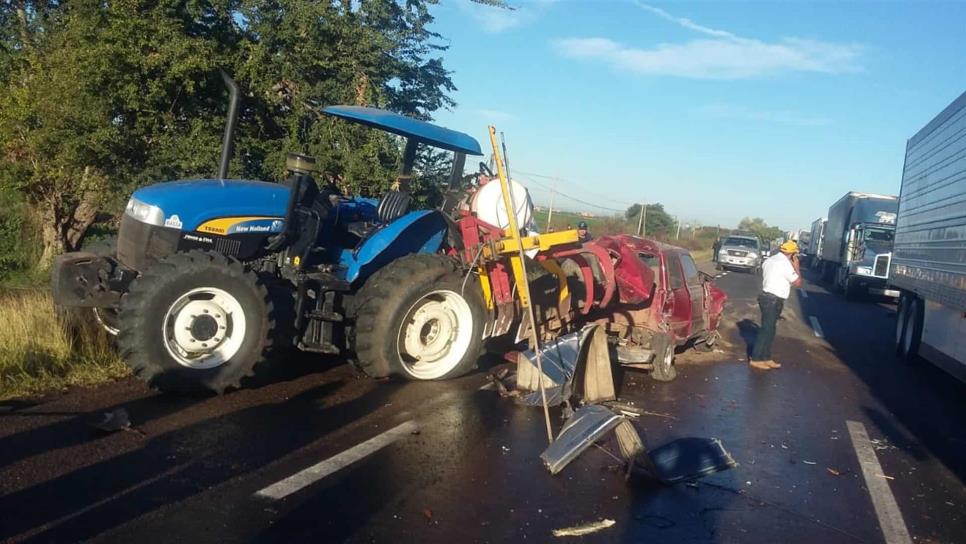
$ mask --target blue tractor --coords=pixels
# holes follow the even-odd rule
[[[422,381],[460,376],[474,368],[484,339],[485,308],[478,277],[450,256],[462,247],[453,219],[441,210],[409,210],[410,198],[405,189],[419,143],[454,152],[452,187],[461,182],[466,155],[482,155],[479,143],[468,135],[386,111],[352,105],[325,108],[326,114],[400,135],[406,139],[400,187],[378,200],[346,197],[333,186],[318,186],[314,158],[297,154],[287,156],[287,178],[281,183],[226,179],[239,100],[237,85],[225,75],[231,96],[218,178],[157,183],[134,191],[121,220],[115,252],[72,252],[55,259],[52,278],[55,302],[61,306],[88,308],[115,338],[119,351],[137,375],[158,389],[177,392],[222,391],[236,387],[279,351],[291,348],[329,354],[351,353],[361,370],[374,377],[397,376]]]

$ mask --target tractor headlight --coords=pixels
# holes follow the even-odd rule
[[[855,269],[857,275],[868,276],[874,275],[873,274],[872,268],[868,266],[859,266]]]
[[[159,207],[142,202],[132,197],[127,204],[125,213],[138,221],[152,225],[161,226],[164,224],[164,213]]]

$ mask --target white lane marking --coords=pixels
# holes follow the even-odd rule
[[[883,534],[887,544],[911,544],[912,540],[888,483],[888,480],[882,477],[883,472],[865,427],[861,422],[853,421],[846,421],[850,437],[858,459]]]
[[[820,324],[817,319],[817,318],[813,316],[809,316],[810,323],[813,329],[813,332],[816,337],[823,338],[824,334]]]
[[[802,289],[800,289],[799,292],[803,298],[808,298],[808,293],[806,290]]]
[[[303,470],[269,486],[255,493],[256,496],[272,499],[281,499],[376,452],[400,439],[417,431],[419,426],[413,421],[408,421],[319,463]]]

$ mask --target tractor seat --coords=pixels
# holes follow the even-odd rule
[[[377,208],[377,215],[378,223],[374,223],[363,221],[348,223],[345,227],[348,232],[356,236],[361,240],[366,238],[381,225],[385,225],[407,213],[411,200],[409,193],[403,191],[389,190],[381,200]]]
[[[407,213],[411,202],[411,197],[409,193],[405,191],[389,190],[381,200],[377,209],[377,215],[380,223],[385,224],[390,222],[398,218]]]

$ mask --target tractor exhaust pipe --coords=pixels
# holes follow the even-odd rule
[[[229,107],[224,132],[218,171],[218,179],[227,179],[230,160],[232,153],[234,131],[237,123],[238,112],[240,101],[240,97],[239,88],[236,82],[223,70],[219,68],[219,72],[229,91]]]

